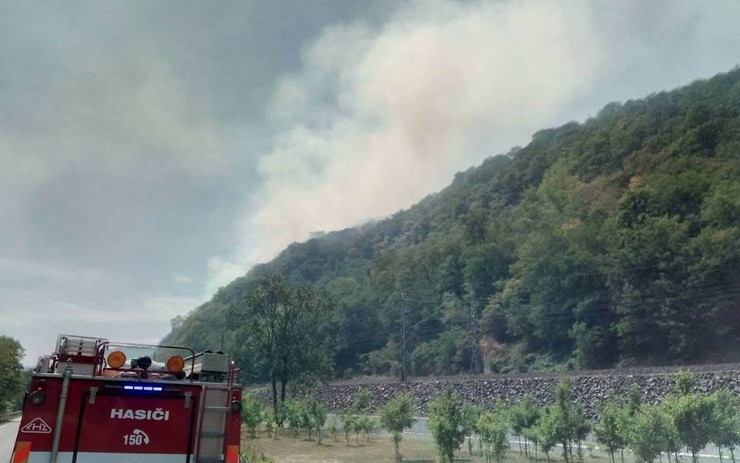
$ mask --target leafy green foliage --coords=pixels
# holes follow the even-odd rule
[[[720,449],[725,448],[730,450],[734,457],[734,450],[736,446],[740,444],[740,404],[737,397],[733,396],[728,390],[719,390],[711,396],[714,406],[710,436],[710,441]]]
[[[495,462],[500,463],[509,447],[506,433],[508,426],[502,413],[487,413],[482,414],[477,422],[478,433],[483,444],[483,453],[487,463]]]
[[[674,395],[667,398],[666,402],[669,412],[672,417],[678,437],[682,445],[688,448],[691,453],[694,463],[698,462],[698,453],[712,438],[715,426],[714,417],[714,402],[711,397],[702,395],[686,394],[684,395]]]
[[[279,397],[280,402],[285,401],[287,384],[291,381],[309,381],[327,372],[330,367],[332,351],[324,332],[321,328],[326,312],[331,310],[331,303],[325,295],[309,286],[288,284],[280,276],[270,275],[261,280],[259,286],[250,291],[245,298],[249,310],[245,312],[236,312],[232,315],[239,325],[243,326],[247,338],[245,344],[250,357],[258,360],[250,365],[254,375],[261,369],[267,370],[272,387],[273,406],[277,415]],[[278,397],[278,384],[280,388]]]
[[[525,441],[525,452],[528,453],[528,435],[532,435],[531,431],[541,416],[541,411],[539,407],[532,398],[528,394],[525,398],[513,405],[510,410],[509,417],[512,429],[517,436],[523,436]]]
[[[671,437],[675,429],[671,418],[661,407],[648,405],[643,405],[635,416],[630,435],[630,447],[639,461],[650,463],[654,461],[662,452],[671,452]]]
[[[608,104],[595,118],[537,132],[527,146],[484,160],[480,166],[457,174],[449,187],[390,217],[288,246],[274,261],[256,267],[218,292],[213,299],[185,317],[176,318],[165,344],[187,344],[199,349],[221,349],[239,353],[241,367],[256,379],[269,380],[272,373],[264,349],[241,350],[248,338],[249,323],[232,323],[231,308],[250,321],[256,309],[248,296],[269,274],[279,275],[290,284],[310,285],[334,304],[321,304],[321,320],[301,327],[301,335],[322,339],[332,355],[322,355],[319,364],[341,378],[362,374],[397,374],[401,371],[403,306],[406,310],[411,370],[416,375],[470,373],[475,366],[471,318],[480,323],[482,335],[502,345],[492,364],[501,371],[522,371],[566,365],[592,369],[619,364],[672,364],[701,359],[737,360],[740,353],[740,318],[737,314],[740,249],[740,68],[713,78],[639,100]]]
[[[468,440],[468,451],[471,456],[473,454],[472,447],[473,436],[477,431],[477,424],[480,417],[484,411],[482,407],[466,402],[462,406],[461,411],[462,427],[462,431]]]
[[[402,439],[402,434],[404,430],[411,427],[415,421],[414,414],[414,404],[413,397],[409,394],[401,394],[388,401],[381,411],[380,416],[381,425],[391,434],[394,445],[394,451],[395,461],[402,461],[402,457],[399,451],[399,445]]]
[[[251,437],[256,437],[256,429],[263,420],[263,415],[260,404],[254,394],[247,394],[242,399],[242,421],[248,429]]]
[[[615,463],[615,452],[623,449],[627,444],[630,435],[629,422],[629,416],[622,404],[612,398],[603,407],[599,416],[599,420],[595,425],[593,431],[597,441],[607,449],[612,463]]]
[[[448,388],[441,395],[441,396],[430,405],[428,425],[430,431],[433,437],[439,458],[442,463],[452,463],[454,458],[454,452],[458,450],[465,438],[463,427],[461,410],[456,397],[452,389]]]
[[[23,406],[25,399],[25,394],[28,386],[31,380],[33,373],[32,369],[26,367],[21,373],[21,377],[19,382],[17,383],[15,397],[10,403],[9,410],[21,410]]]
[[[694,392],[695,384],[696,380],[694,374],[689,371],[685,370],[681,370],[674,375],[675,385],[675,393],[682,395],[689,395]]]
[[[361,413],[365,412],[369,410],[371,404],[371,400],[370,395],[368,390],[363,388],[355,395],[352,407],[355,413]]]
[[[553,439],[562,446],[564,459],[567,463],[573,460],[573,446],[580,452],[580,442],[584,440],[590,430],[590,424],[584,413],[583,408],[572,401],[572,381],[568,378],[562,380],[557,384],[555,392],[556,398],[555,404],[547,409],[544,430],[549,439]]]
[[[342,415],[341,418],[341,425],[343,430],[345,434],[345,440],[347,445],[349,445],[349,436],[351,432],[355,429],[355,424],[357,420],[356,416],[350,412]]]
[[[318,444],[321,444],[323,426],[326,424],[327,414],[326,407],[311,397],[306,404],[306,410],[308,417],[308,427],[314,430]]]
[[[352,430],[355,434],[355,441],[359,446],[359,441],[360,435],[364,436],[365,440],[369,440],[371,433],[377,428],[377,424],[373,418],[369,416],[365,415],[355,415],[354,420],[351,422],[352,426]]]
[[[338,432],[338,427],[336,418],[335,418],[330,421],[327,431],[328,430],[329,435],[333,436],[335,442],[338,442],[338,436],[337,438]]]
[[[14,339],[6,336],[0,336],[0,413],[7,411],[10,408],[17,404],[19,395],[21,395],[23,387],[23,371],[21,361],[23,354],[23,349],[20,343]]]
[[[299,401],[292,399],[287,399],[281,403],[279,409],[279,413],[283,419],[283,423],[286,423],[290,429],[293,436],[297,436],[300,429],[303,428],[306,423],[306,418],[307,414],[305,410],[305,406]]]

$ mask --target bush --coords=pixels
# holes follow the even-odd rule
[[[293,437],[298,437],[298,431],[304,426],[306,414],[302,403],[292,399],[288,399],[283,402],[281,409],[281,412],[291,431]]]
[[[354,399],[352,407],[355,413],[360,414],[364,412],[368,411],[371,405],[371,400],[370,395],[367,389],[361,389],[357,394]]]
[[[256,429],[263,420],[263,416],[260,404],[257,399],[253,394],[247,394],[242,399],[242,422],[245,424],[249,431],[250,437],[256,437]]]

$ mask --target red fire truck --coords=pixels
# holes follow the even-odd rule
[[[153,346],[110,342],[106,339],[66,335],[60,335],[53,355],[42,357],[34,371],[24,403],[23,412],[11,463],[238,463],[240,446],[241,408],[241,387],[235,384],[236,371],[230,357],[220,352],[196,353],[189,348],[169,346]]]

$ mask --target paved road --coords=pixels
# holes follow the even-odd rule
[[[8,462],[12,453],[20,421],[20,417],[5,423],[0,423],[0,463]]]

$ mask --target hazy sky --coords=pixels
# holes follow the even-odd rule
[[[18,338],[27,350],[27,365],[51,349],[57,333],[98,335],[121,341],[155,342],[168,331],[170,318],[191,310],[256,262],[268,260],[289,243],[306,239],[312,231],[338,229],[392,213],[447,185],[455,172],[528,141],[534,130],[592,116],[607,102],[644,96],[731,69],[740,62],[740,3],[736,0],[595,1],[529,0],[384,0],[106,1],[0,0],[0,333]]]

